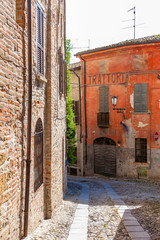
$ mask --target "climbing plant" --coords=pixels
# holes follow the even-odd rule
[[[74,156],[74,154],[76,146],[76,140],[75,136],[76,130],[76,126],[74,122],[73,102],[73,101],[71,97],[71,74],[69,70],[70,59],[71,53],[70,55],[71,48],[71,44],[70,40],[66,40],[66,55],[67,73],[67,105],[66,110],[67,114],[67,142],[68,140],[67,156],[68,162],[73,165],[75,162],[76,164],[76,156]]]

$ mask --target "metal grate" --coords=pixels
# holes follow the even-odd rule
[[[135,141],[135,161],[138,162],[147,162],[147,139],[145,138],[136,138]]]

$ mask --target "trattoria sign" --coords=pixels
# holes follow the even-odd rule
[[[104,84],[121,84],[127,82],[128,77],[128,73],[123,73],[117,72],[119,73],[115,73],[99,74],[87,74],[86,80],[87,78],[87,84],[95,85]]]

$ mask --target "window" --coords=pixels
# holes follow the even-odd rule
[[[146,83],[142,83],[138,84],[135,84],[134,87],[134,111],[137,112],[148,112],[148,84]]]
[[[35,191],[40,187],[43,182],[43,128],[41,119],[39,118],[37,121],[35,130],[34,139],[34,191]]]
[[[107,86],[103,87],[100,87],[99,90],[99,113],[97,113],[97,123],[99,127],[108,127],[109,125],[109,87]]]
[[[145,138],[136,138],[135,141],[135,161],[138,162],[147,162],[147,139]]]
[[[39,4],[37,4],[37,73],[41,75],[44,75],[44,16],[43,11]]]
[[[74,121],[77,125],[79,124],[80,120],[79,107],[79,101],[73,101],[73,111],[75,116]]]

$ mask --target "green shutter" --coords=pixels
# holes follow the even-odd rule
[[[103,87],[100,87],[99,90],[99,112],[109,112],[109,87],[107,86]]]
[[[134,87],[134,111],[137,112],[147,112],[148,110],[148,84],[146,83],[141,83],[139,84],[135,84]]]

